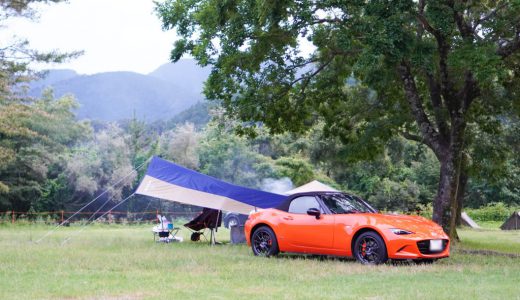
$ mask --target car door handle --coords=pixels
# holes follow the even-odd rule
[[[287,216],[282,218],[285,220],[293,220],[293,217]]]

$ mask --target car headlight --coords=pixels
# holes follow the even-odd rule
[[[413,232],[407,230],[395,228],[391,229],[390,229],[394,234],[399,235],[404,235],[413,234]]]

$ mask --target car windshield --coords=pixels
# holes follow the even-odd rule
[[[341,194],[329,194],[321,195],[322,200],[332,213],[336,214],[357,213],[376,212],[376,210],[371,207],[365,202],[359,198],[355,196],[345,194]]]

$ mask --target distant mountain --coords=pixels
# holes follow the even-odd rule
[[[113,121],[132,118],[135,113],[138,118],[148,121],[152,121],[169,119],[204,99],[202,93],[203,82],[210,72],[196,65],[194,61],[180,61],[178,65],[168,64],[162,66],[150,74],[146,75],[130,72],[110,72],[91,75],[79,75],[71,70],[51,70],[46,78],[31,84],[30,95],[38,97],[46,87],[52,87],[57,98],[65,94],[73,94],[81,106],[77,112],[78,118],[108,121]]]
[[[78,76],[78,72],[77,74],[74,70],[64,69],[62,70],[53,70],[48,72],[42,79],[31,84],[32,88],[49,86],[61,81],[65,80]]]
[[[209,67],[202,67],[198,65],[194,59],[182,59],[175,63],[164,64],[154,71],[149,74],[149,75],[174,84],[181,84],[191,90],[202,91],[203,83],[208,77],[211,71]]]
[[[215,107],[216,103],[211,103],[204,101],[205,102],[200,102],[181,112],[165,122],[164,123],[164,129],[169,129],[174,128],[179,125],[187,123],[192,123],[197,127],[195,128],[200,128],[206,125],[210,121],[212,117],[210,113],[210,110]]]

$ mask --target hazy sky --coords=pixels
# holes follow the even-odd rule
[[[83,74],[89,74],[108,71],[133,71],[141,73],[149,73],[169,60],[169,53],[176,38],[173,31],[163,32],[161,28],[161,23],[153,11],[154,5],[152,0],[71,0],[67,3],[36,6],[40,14],[39,20],[34,22],[23,19],[12,20],[8,24],[8,28],[3,30],[7,34],[28,38],[32,48],[40,50],[47,50],[58,49],[63,51],[84,50],[85,54],[81,57],[65,64],[50,66],[56,68],[69,68]]]

